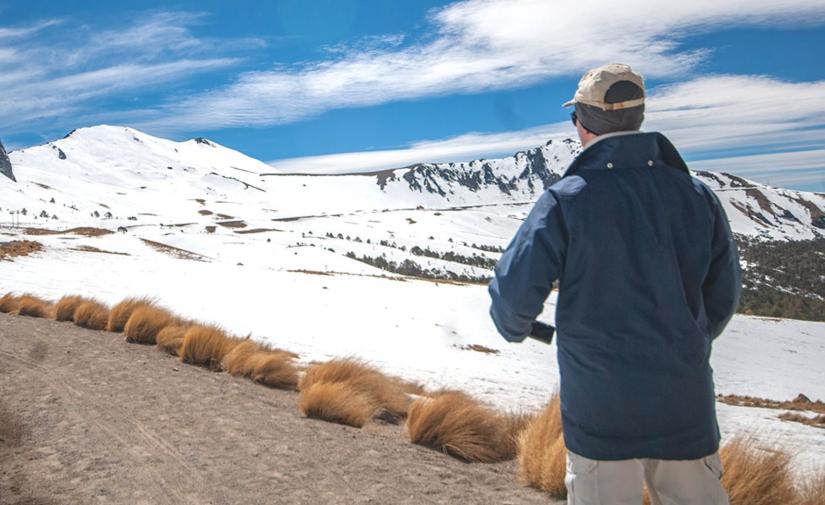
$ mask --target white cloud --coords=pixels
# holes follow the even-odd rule
[[[781,187],[798,186],[805,186],[814,191],[825,191],[825,149],[815,149],[813,150],[785,152],[708,159],[690,162],[690,166],[694,169],[721,172],[729,172],[768,184]]]
[[[389,168],[396,168],[422,162],[445,162],[466,160],[512,154],[517,151],[543,144],[549,139],[570,137],[570,133],[563,124],[553,124],[513,132],[493,133],[470,133],[448,139],[420,141],[399,149],[356,152],[284,159],[274,161],[269,164],[282,172],[309,173],[344,173],[365,172]]]
[[[83,24],[50,34],[47,29],[63,24],[58,20],[48,20],[26,27],[0,28],[0,39],[5,44],[0,50],[0,83],[3,87],[0,103],[0,127],[6,133],[24,130],[44,120],[65,122],[67,127],[75,127],[78,114],[89,109],[91,100],[111,96],[123,97],[123,93],[147,90],[159,84],[180,80],[196,74],[225,68],[238,62],[234,57],[207,56],[218,49],[226,49],[220,40],[194,38],[188,27],[201,17],[195,14],[158,12],[117,30],[94,30]],[[230,41],[226,45],[258,44],[252,39]],[[60,38],[56,45],[48,36]],[[31,37],[42,34],[45,38]]]
[[[8,27],[0,27],[0,40],[5,39],[12,39],[26,37],[44,29],[55,25],[60,24],[60,20],[44,20],[29,26],[12,28]]]
[[[648,101],[645,128],[664,132],[687,157],[703,159],[689,163],[693,168],[717,171],[728,171],[780,186],[818,183],[825,179],[825,81],[794,83],[761,76],[723,76],[704,77],[652,90]],[[475,158],[505,155],[539,145],[550,138],[575,137],[575,131],[568,121],[516,131],[496,133],[474,133],[436,141],[417,142],[400,149],[335,154],[271,161],[274,167],[288,172],[339,173],[394,168],[420,162],[464,161]],[[731,156],[737,150],[761,153],[742,156]],[[726,150],[727,155],[712,154]]]
[[[373,105],[392,101],[451,93],[466,93],[525,86],[556,76],[573,75],[608,61],[625,61],[650,76],[665,77],[689,74],[707,51],[686,51],[678,45],[683,36],[717,28],[754,24],[813,24],[825,21],[825,4],[820,0],[787,0],[783,2],[764,0],[700,0],[662,5],[659,0],[630,0],[615,7],[601,0],[467,0],[431,12],[433,34],[422,42],[361,47],[341,52],[341,57],[294,66],[241,74],[233,84],[160,108],[157,119],[138,126],[170,130],[271,125],[291,122],[332,109]]]

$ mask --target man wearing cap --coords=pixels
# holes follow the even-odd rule
[[[716,417],[714,388],[709,358],[713,340],[721,333],[738,306],[741,282],[737,250],[722,205],[711,190],[691,175],[675,147],[661,134],[639,132],[643,120],[645,92],[643,78],[626,65],[610,64],[585,73],[570,104],[576,107],[572,117],[584,149],[561,178],[540,197],[498,263],[489,290],[492,298],[491,315],[500,333],[509,341],[520,342],[533,332],[553,282],[559,282],[556,318],[562,421],[568,456],[568,504],[641,504],[644,481],[654,505],[728,504],[728,498],[720,483],[722,470],[718,452],[720,436]]]

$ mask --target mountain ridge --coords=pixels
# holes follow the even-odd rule
[[[183,200],[213,200],[265,206],[284,216],[294,216],[404,208],[434,208],[532,202],[561,176],[582,147],[572,139],[553,140],[503,158],[440,163],[417,163],[404,167],[360,173],[313,174],[281,173],[265,163],[200,136],[180,143],[155,137],[129,127],[103,125],[74,129],[61,139],[8,153],[19,182],[3,181],[0,190],[4,209],[46,206],[40,213],[73,223],[83,221],[100,206],[118,208],[112,215],[165,214],[163,200],[173,208],[180,207]],[[693,171],[693,175],[714,190],[723,204],[736,234],[763,240],[810,240],[825,237],[825,195],[772,187],[725,172]],[[58,196],[42,194],[49,191],[61,193],[61,200],[80,199],[63,208],[48,208]],[[101,201],[101,195],[113,192],[123,198]],[[374,176],[374,186],[364,183]]]

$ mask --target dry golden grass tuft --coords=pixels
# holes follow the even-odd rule
[[[169,311],[163,308],[152,305],[144,305],[135,308],[124,327],[124,331],[127,342],[137,343],[151,345],[155,345],[157,334],[164,328],[176,322],[177,318]]]
[[[825,428],[825,414],[818,414],[811,417],[797,413],[790,412],[786,412],[779,415],[778,418],[787,421],[797,422],[803,424],[814,427]]]
[[[293,358],[291,354],[280,351],[272,350],[263,350],[254,353],[249,357],[248,361],[250,369],[250,377],[254,382],[274,388],[296,390],[298,382],[298,371],[293,362]]]
[[[356,389],[351,384],[344,382],[316,382],[301,391],[299,402],[299,409],[305,416],[360,428],[371,420],[377,407],[371,397]]]
[[[55,319],[58,321],[74,321],[75,310],[82,304],[90,299],[75,295],[68,295],[62,297],[55,305]]]
[[[226,354],[221,362],[221,368],[235,376],[245,376],[258,383],[274,388],[296,390],[298,382],[298,371],[293,362],[297,355],[289,352],[270,348],[252,340],[246,339],[237,344],[233,349]]]
[[[511,459],[515,455],[514,446],[509,430],[510,424],[507,417],[485,406],[465,393],[453,391],[439,393],[431,398],[421,398],[411,404],[406,424],[406,430],[411,442],[439,450],[466,461],[473,462],[496,462]]]
[[[343,418],[357,418],[366,417],[371,418],[380,410],[389,421],[400,419],[406,416],[411,400],[408,391],[419,388],[415,385],[406,383],[400,379],[388,376],[376,369],[357,359],[345,358],[314,365],[307,369],[298,387],[302,395],[308,394],[315,384],[345,384],[349,396],[356,395],[365,400],[355,403],[358,407],[370,411],[354,416],[346,412],[338,414],[333,410],[337,406],[342,406],[348,411],[352,409],[337,401],[323,409],[317,408],[313,411],[329,414],[329,421],[338,422]],[[325,396],[317,392],[313,394],[316,402]],[[329,391],[329,388],[322,388],[321,391]]]
[[[106,330],[112,332],[122,332],[134,310],[141,306],[154,305],[154,301],[148,298],[128,298],[115,305],[111,310],[107,324]]]
[[[105,330],[109,319],[109,308],[103,304],[93,300],[87,300],[80,304],[75,311],[74,316],[74,321],[77,326],[95,330]]]
[[[10,293],[6,293],[0,299],[0,313],[11,313],[16,312],[19,308],[19,297]]]
[[[21,256],[26,256],[32,253],[41,251],[44,247],[39,242],[24,240],[17,240],[13,241],[0,243],[0,260],[8,260],[11,258]]]
[[[159,331],[156,337],[156,345],[158,349],[174,356],[178,356],[183,342],[183,338],[188,326],[174,324],[170,324]]]
[[[254,354],[262,349],[262,345],[252,340],[246,339],[234,347],[231,351],[226,354],[221,362],[221,369],[229,373],[234,376],[243,376],[250,377],[252,371],[250,364],[249,358]]]
[[[34,295],[24,294],[19,297],[17,311],[16,311],[19,315],[38,318],[50,318],[53,314],[53,306],[50,302]]]
[[[565,477],[567,453],[562,434],[562,428],[559,396],[555,393],[543,410],[531,420],[518,438],[518,447],[519,479],[526,484],[549,493],[553,497],[562,499],[566,497]]]
[[[236,346],[240,344],[242,340],[228,336],[224,330],[213,326],[199,325],[192,325],[185,332],[179,354],[181,362],[207,367],[214,370],[219,370],[222,360]]]
[[[718,395],[716,400],[730,405],[778,409],[796,411],[810,411],[825,414],[825,403],[820,400],[814,401],[802,394],[798,395],[795,399],[788,401],[779,401],[757,397],[729,394],[727,395]]]
[[[815,475],[809,478],[801,484],[798,492],[799,494],[795,505],[822,505],[825,501],[825,470],[821,470]]]
[[[762,448],[751,438],[740,436],[734,438],[723,446],[720,451],[724,471],[722,482],[729,495],[731,505],[761,505],[794,504],[797,499],[794,483],[789,467],[790,458],[785,451]]]

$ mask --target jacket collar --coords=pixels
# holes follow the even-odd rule
[[[570,165],[564,175],[571,175],[582,170],[605,170],[624,167],[660,166],[665,165],[689,173],[688,168],[681,156],[669,140],[659,132],[634,132],[618,132],[600,136],[584,149]]]

